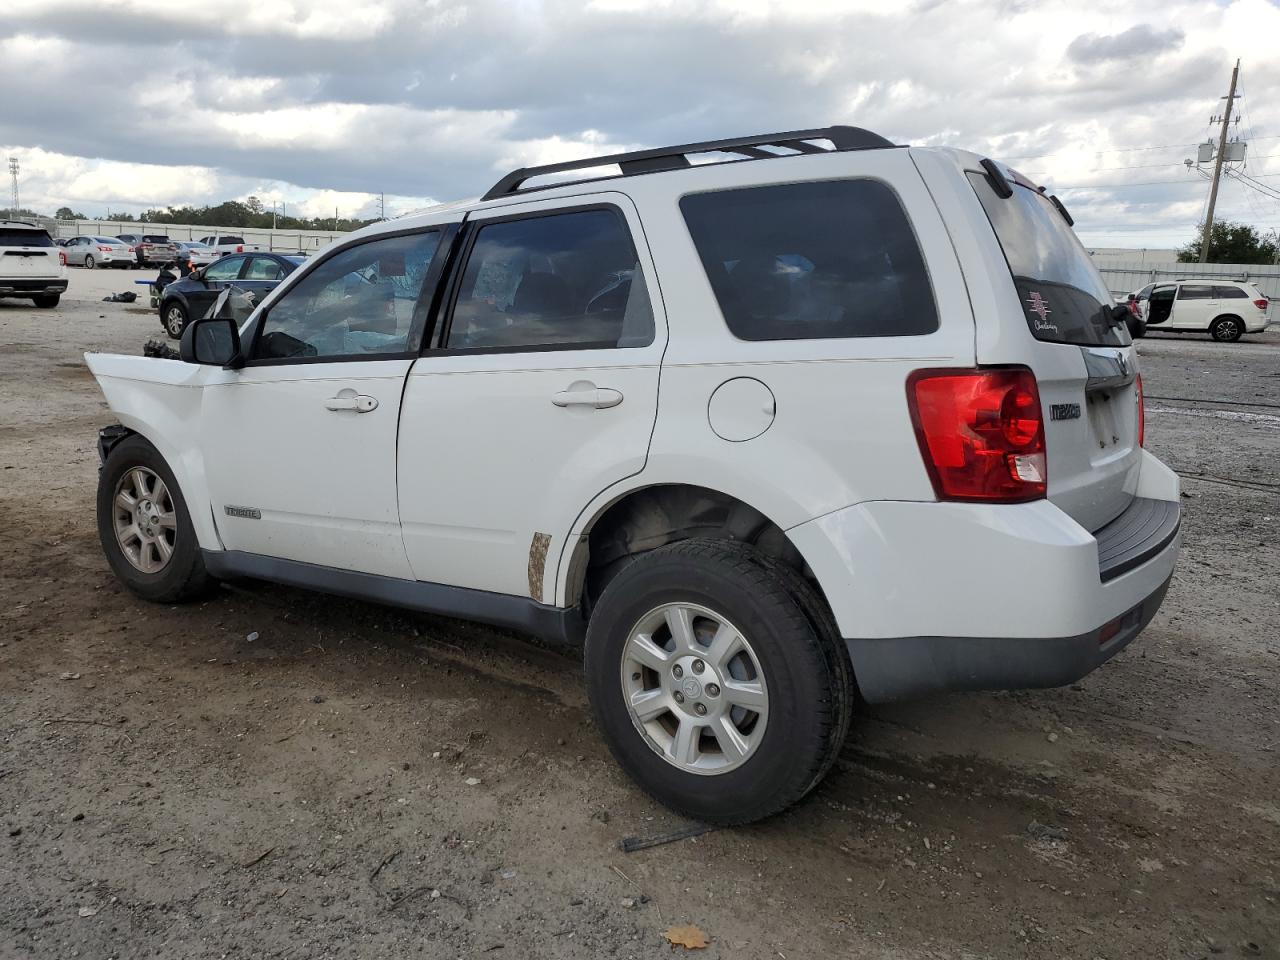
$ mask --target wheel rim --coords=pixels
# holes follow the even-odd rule
[[[653,750],[681,771],[702,775],[722,774],[743,765],[753,754],[764,737],[768,716],[768,690],[758,657],[743,634],[724,617],[705,607],[684,603],[671,603],[655,608],[639,620],[628,635],[621,662],[622,691],[632,722]]]
[[[176,336],[180,335],[183,324],[183,315],[180,307],[176,306],[171,306],[167,313],[168,325],[169,332]]]
[[[86,269],[93,269],[94,265],[94,258],[90,255],[86,255],[84,263]]]
[[[1237,326],[1234,320],[1224,320],[1219,322],[1218,327],[1218,333],[1219,339],[1231,339],[1235,337],[1237,332]]]
[[[113,521],[116,540],[123,554],[134,567],[144,573],[153,574],[161,572],[171,560],[176,546],[177,529],[175,506],[171,495],[162,479],[147,467],[134,467],[125,473],[117,483],[113,501]]]

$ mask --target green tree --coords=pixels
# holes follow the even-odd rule
[[[1225,221],[1214,223],[1211,231],[1208,263],[1273,264],[1277,255],[1277,245],[1275,239],[1269,239],[1252,226],[1242,223]],[[1196,237],[1178,251],[1178,261],[1186,263],[1200,262],[1202,225],[1198,228]]]
[[[83,213],[75,212],[67,206],[59,207],[54,215],[55,219],[62,220],[84,220],[88,219]]]

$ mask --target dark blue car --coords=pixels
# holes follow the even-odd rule
[[[179,339],[189,321],[202,318],[224,288],[230,287],[247,294],[256,301],[260,301],[267,293],[305,261],[303,256],[255,252],[228,255],[163,287],[160,296],[159,313],[162,324],[171,338]]]

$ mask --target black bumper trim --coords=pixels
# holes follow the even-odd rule
[[[1171,582],[1167,581],[1121,617],[1119,631],[1103,644],[1099,642],[1105,625],[1078,636],[1046,638],[996,638],[927,636],[846,640],[858,685],[863,697],[871,703],[910,699],[948,691],[1003,690],[1056,687],[1070,684],[1097,668],[1134,640],[1156,615]]]
[[[1176,536],[1179,530],[1181,507],[1179,502],[1141,498],[1135,498],[1122,514],[1094,533],[1098,549],[1100,580],[1105,583],[1141,565],[1162,551]]]
[[[0,296],[29,295],[33,294],[56,293],[60,294],[66,291],[68,284],[67,279],[36,279],[30,280],[0,279]]]

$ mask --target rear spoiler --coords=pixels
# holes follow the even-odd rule
[[[1008,176],[995,161],[985,157],[979,162],[994,192],[1002,199],[1007,199],[1013,196],[1013,184]],[[1050,201],[1069,226],[1074,226],[1074,220],[1058,197],[1046,194],[1046,188],[1035,184],[1015,170],[1010,169],[1013,181],[1047,196]]]

